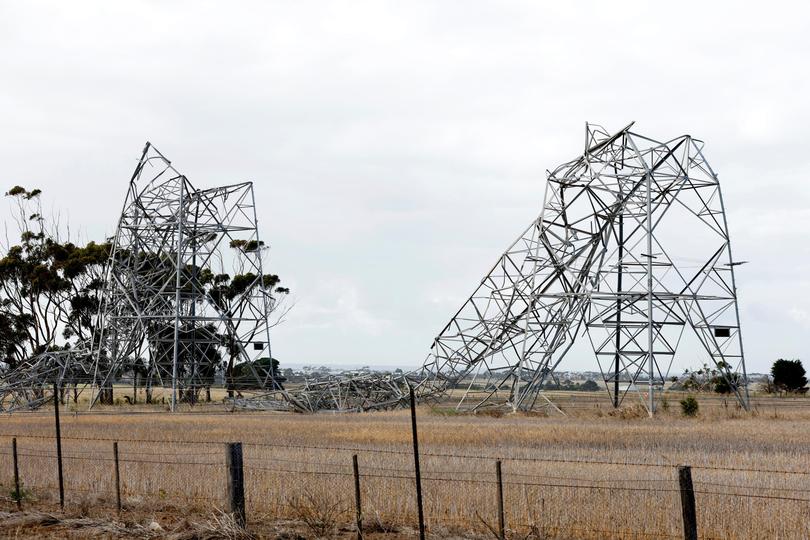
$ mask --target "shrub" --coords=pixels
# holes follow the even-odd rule
[[[19,501],[24,502],[33,499],[32,493],[21,484],[20,488],[19,497]],[[18,498],[15,488],[12,487],[8,492],[9,498],[12,501],[17,502]]]
[[[341,517],[347,509],[342,497],[338,493],[338,501],[330,500],[326,493],[313,493],[305,490],[303,495],[297,495],[288,499],[288,504],[296,518],[307,526],[316,538],[323,538],[332,536]]]
[[[683,415],[689,417],[693,417],[697,415],[699,411],[699,405],[697,400],[693,396],[689,396],[680,401],[681,409]]]
[[[800,360],[792,360],[778,359],[772,366],[771,371],[774,386],[781,390],[791,392],[800,392],[807,384],[806,372]]]

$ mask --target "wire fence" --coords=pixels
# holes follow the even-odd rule
[[[535,534],[537,538],[684,538],[682,487],[679,483],[678,464],[670,463],[505,455],[496,453],[476,454],[427,448],[419,454],[427,531],[439,535],[470,529],[499,536],[499,505],[503,510],[506,536]],[[361,502],[363,527],[380,532],[418,523],[413,451],[403,446],[321,445],[268,442],[245,442],[242,466],[248,523],[260,519],[287,519],[300,521],[315,529],[357,522],[356,503]],[[67,434],[61,435],[65,504],[115,509],[119,492],[123,512],[165,508],[206,511],[229,508],[229,472],[226,456],[227,441],[148,438],[91,437]],[[810,471],[802,469],[739,467],[710,464],[691,464],[697,524],[702,538],[810,538]],[[6,499],[27,508],[55,504],[59,492],[55,435],[0,433],[0,486]],[[13,462],[15,446],[20,489],[15,487]],[[358,474],[353,471],[352,456],[357,456]],[[355,499],[355,479],[359,484],[359,498]],[[495,463],[501,463],[502,475],[497,474]],[[115,469],[121,470],[117,483]]]

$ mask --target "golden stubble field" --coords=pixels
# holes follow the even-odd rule
[[[420,407],[419,424],[427,527],[434,536],[489,536],[496,523],[495,460],[502,459],[505,485],[506,524],[512,538],[679,538],[682,533],[675,464],[692,464],[701,538],[809,538],[810,530],[810,407],[764,408],[750,415],[715,403],[694,419],[681,418],[672,410],[650,420],[632,409],[613,415],[603,409],[579,410],[566,417],[535,415],[473,416]],[[113,481],[112,440],[119,440],[125,513],[132,518],[208,515],[225,505],[224,441],[244,442],[247,507],[252,529],[261,530],[259,524],[284,520],[304,523],[303,536],[346,534],[353,518],[352,454],[359,454],[365,525],[380,534],[412,535],[416,520],[410,421],[407,411],[354,414],[227,413],[223,412],[166,414],[144,409],[133,415],[120,408],[95,413],[63,414],[66,498],[72,512],[115,515]],[[10,449],[12,435],[18,436],[21,474],[29,508],[53,507],[57,491],[52,415],[46,412],[0,417],[0,483],[7,499],[13,485]]]

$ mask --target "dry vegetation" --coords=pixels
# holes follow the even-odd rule
[[[428,528],[434,536],[493,537],[489,529],[495,525],[494,460],[503,458],[507,524],[511,538],[655,538],[682,534],[675,464],[727,468],[795,471],[802,474],[694,468],[701,537],[710,538],[810,538],[810,502],[784,499],[810,499],[810,407],[770,407],[746,414],[720,401],[703,407],[700,417],[688,420],[677,415],[677,402],[653,421],[631,407],[617,414],[604,407],[571,408],[567,417],[536,415],[474,416],[453,414],[449,409],[420,409],[420,435]],[[351,535],[353,504],[351,454],[358,453],[361,471],[365,522],[373,537],[412,536],[416,520],[409,420],[406,412],[334,415],[196,413],[169,415],[144,411],[139,414],[64,414],[63,425],[68,514],[76,519],[115,515],[110,440],[120,440],[125,511],[121,519],[132,526],[99,536],[143,535],[152,520],[162,528],[148,533],[179,538],[228,536],[227,527],[217,527],[216,509],[224,507],[224,441],[244,441],[250,530],[258,536],[277,537]],[[53,433],[52,416],[46,413],[14,415],[0,419],[0,444],[10,449],[10,435],[17,435],[27,508],[53,512],[56,495],[54,448]],[[11,457],[6,449],[0,460],[2,495],[8,499],[12,484]],[[653,466],[581,463],[577,461],[646,463]],[[196,444],[173,442],[137,442],[133,440],[200,441]],[[6,499],[4,510],[14,509]]]

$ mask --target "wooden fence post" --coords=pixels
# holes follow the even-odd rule
[[[230,511],[233,515],[236,522],[240,527],[244,528],[246,524],[245,499],[244,490],[244,478],[242,444],[241,442],[227,443],[226,460],[226,465],[228,472],[228,482],[227,491]]]
[[[505,529],[504,504],[502,475],[502,464],[499,459],[496,463],[497,494],[498,500],[497,499],[498,507],[498,516],[499,536],[500,540],[506,540]]]
[[[362,511],[361,500],[360,481],[358,461],[358,457],[355,453],[352,457],[354,481],[355,500],[356,518],[357,540],[362,540]]]
[[[698,540],[695,500],[690,466],[677,466],[678,473],[681,501],[683,522],[684,540]]]
[[[58,386],[55,381],[53,384],[53,394],[55,421],[56,441],[58,476],[58,481],[60,504],[60,508],[64,511],[64,492],[63,469],[60,420],[59,413],[59,397]]]
[[[14,477],[15,489],[14,496],[18,510],[22,510],[22,496],[20,486],[19,473],[18,460],[17,445],[17,441],[16,437],[12,439],[12,445]]]
[[[114,474],[116,497],[117,512],[120,516],[122,509],[121,497],[120,476],[119,460],[118,441],[113,442],[114,466]]]
[[[415,475],[419,526],[419,536],[420,540],[425,540],[425,529],[423,505],[420,466],[417,428],[415,396],[413,387],[408,383],[410,402],[413,446],[414,454]]]

